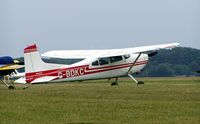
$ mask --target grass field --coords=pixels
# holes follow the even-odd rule
[[[16,90],[8,90],[1,82],[0,87],[0,124],[53,124],[57,123],[66,124],[131,124],[200,124],[200,77],[193,77],[191,78],[137,78],[146,82],[144,85],[137,85],[128,78],[119,78],[119,86],[110,86],[110,82],[106,80],[78,82],[73,82],[58,84],[48,84],[34,85],[25,90],[20,89],[22,86],[18,85]]]

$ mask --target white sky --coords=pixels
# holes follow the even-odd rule
[[[178,42],[185,47],[191,47],[200,49],[200,0],[0,0],[0,42],[1,46],[0,51],[0,56],[7,55],[15,57],[19,57],[23,56],[23,48],[27,46],[27,44],[36,43],[39,47],[39,49],[42,53],[46,51],[58,49],[66,50],[77,49],[94,49],[117,48],[133,47],[137,46],[158,44],[174,42]]]

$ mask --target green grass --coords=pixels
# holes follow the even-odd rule
[[[17,90],[8,90],[1,82],[0,87],[0,124],[53,124],[57,123],[66,124],[103,124],[134,124],[132,123],[141,124],[200,124],[200,78],[183,78],[137,78],[146,82],[144,85],[137,85],[128,78],[119,78],[119,86],[110,86],[110,83],[106,80],[96,81],[74,82],[55,84],[49,84],[33,85],[25,90],[21,90],[22,85],[17,85]]]

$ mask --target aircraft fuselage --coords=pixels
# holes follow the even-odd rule
[[[49,70],[34,72],[26,74],[26,82],[30,83],[31,82],[38,78],[46,76],[57,76],[57,78],[49,82],[73,81],[91,80],[94,79],[103,79],[116,77],[127,76],[127,73],[131,66],[133,65],[132,69],[129,71],[132,73],[140,72],[145,66],[147,64],[148,60],[148,55],[146,54],[142,54],[134,65],[133,64],[134,60],[135,61],[139,54],[129,54],[131,55],[127,58],[126,58],[123,56],[122,55],[120,60],[116,60],[114,61],[111,57],[105,58],[107,57],[87,61],[87,60],[65,68],[61,68]],[[103,63],[103,59],[108,60],[108,62],[107,63]],[[95,61],[99,62],[97,63],[99,64],[94,64]]]

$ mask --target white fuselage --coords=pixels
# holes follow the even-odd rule
[[[148,61],[148,55],[146,54],[142,54],[134,65],[133,62],[135,61],[139,54],[131,54],[129,58],[125,59],[124,55],[123,57],[122,55],[122,60],[111,63],[109,60],[109,63],[104,65],[92,65],[92,62],[96,61],[94,60],[101,61],[98,59],[83,60],[83,61],[69,66],[69,67],[62,69],[61,69],[56,72],[59,78],[55,80],[51,81],[52,82],[72,81],[74,81],[91,80],[96,79],[104,79],[116,77],[127,76],[128,72],[128,71],[132,65],[133,65],[132,69],[131,67],[130,73],[134,73],[139,72],[144,68]]]

